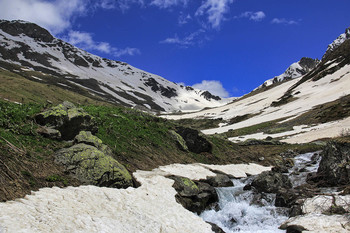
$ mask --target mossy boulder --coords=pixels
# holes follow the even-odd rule
[[[186,142],[182,137],[182,136],[177,133],[173,130],[170,130],[170,134],[171,134],[174,140],[176,140],[176,143],[179,149],[183,151],[188,151],[188,146],[187,148]]]
[[[101,139],[100,140],[97,136],[91,135],[93,134],[89,131],[80,131],[78,135],[74,138],[74,143],[77,144],[82,143],[93,146],[100,149],[103,147],[103,143]]]
[[[177,202],[184,206],[187,209],[198,214],[202,213],[206,208],[210,208],[210,206],[218,201],[218,197],[215,188],[206,183],[200,182],[195,182],[185,177],[173,176],[168,177],[175,181],[173,186],[177,192],[176,198]]]
[[[101,186],[120,188],[126,188],[132,185],[132,177],[123,165],[122,165],[111,156],[107,146],[106,146],[101,143],[98,148],[93,146],[82,143],[79,143],[69,148],[64,148],[55,153],[56,162],[63,164],[65,167],[66,171],[70,173],[80,180],[83,184],[89,184]],[[83,135],[83,133],[78,135]]]
[[[254,178],[251,184],[251,186],[255,188],[258,192],[271,193],[278,193],[278,192],[281,188],[288,189],[292,188],[292,185],[288,177],[288,176],[278,172],[270,171],[265,171],[260,174]]]
[[[66,140],[70,140],[74,138],[79,132],[83,130],[90,131],[96,134],[97,128],[94,118],[87,113],[82,109],[77,107],[73,104],[66,101],[62,103],[36,115],[35,119],[38,124],[52,128],[57,130],[61,132],[62,139]]]

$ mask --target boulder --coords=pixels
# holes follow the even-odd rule
[[[317,174],[316,180],[321,181],[325,185],[333,186],[342,185],[346,185],[350,183],[350,143],[330,142],[324,149],[322,153],[322,158],[318,169]]]
[[[45,126],[59,131],[63,140],[72,140],[79,132],[83,130],[90,131],[96,134],[97,130],[95,119],[83,110],[83,109],[75,107],[75,105],[69,102],[65,101],[65,102],[49,109],[36,115],[35,118],[37,123],[43,126]]]
[[[202,212],[212,204],[216,203],[218,201],[218,197],[215,189],[208,184],[207,183],[197,182],[196,183],[188,178],[176,176],[172,176],[168,177],[175,181],[173,186],[177,192],[176,200],[187,209],[198,214]]]
[[[55,161],[64,165],[66,172],[69,172],[83,183],[100,186],[120,188],[126,188],[133,185],[132,177],[123,165],[122,165],[111,156],[112,152],[106,145],[102,144],[102,141],[95,136],[91,135],[91,133],[83,131],[74,140],[76,144],[69,148],[65,148],[60,150],[55,153]],[[89,143],[89,145],[84,143]]]
[[[204,152],[211,152],[212,148],[212,145],[203,137],[199,135],[199,131],[192,129],[183,127],[179,127],[176,129],[176,133],[178,133],[184,140],[185,141],[189,151],[193,152],[198,154]]]
[[[234,185],[232,181],[227,175],[222,174],[218,174],[215,176],[207,177],[207,179],[205,180],[201,180],[201,182],[204,182],[209,184],[210,186],[215,187],[229,187],[234,186]]]
[[[180,135],[173,130],[170,130],[170,133],[175,141],[176,141],[176,143],[179,149],[183,151],[188,151],[188,146],[187,148],[186,141],[180,136],[182,135]]]
[[[57,130],[53,128],[44,126],[41,126],[37,128],[37,133],[41,134],[43,136],[48,138],[57,140],[61,139],[61,135],[60,131]]]
[[[282,188],[288,189],[292,188],[292,185],[287,175],[271,171],[265,171],[255,177],[251,184],[251,186],[255,188],[258,192],[273,193],[278,193],[278,191]]]

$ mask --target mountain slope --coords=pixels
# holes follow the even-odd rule
[[[304,57],[299,61],[294,63],[288,67],[284,73],[271,79],[267,80],[261,85],[257,88],[255,89],[260,89],[266,87],[267,87],[273,84],[285,81],[292,79],[301,77],[301,76],[306,74],[313,69],[318,65],[320,61],[317,59],[315,59]]]
[[[63,82],[67,89],[72,89],[78,86],[85,88],[90,94],[98,96],[112,103],[116,103],[128,106],[136,106],[146,109],[157,111],[197,110],[207,107],[212,107],[221,105],[226,103],[230,100],[224,100],[207,92],[176,84],[156,75],[141,70],[122,62],[104,59],[77,48],[59,39],[55,38],[46,30],[32,23],[21,21],[12,21],[0,20],[0,61],[7,63],[19,65],[24,67],[22,71],[26,69],[30,71],[33,70],[48,74],[57,78],[57,83]]]
[[[350,82],[350,40],[346,40],[327,55],[312,71],[301,77],[284,82],[277,86],[272,87],[263,91],[257,92],[237,100],[225,106],[189,114],[177,116],[165,116],[171,119],[190,119],[194,118],[211,119],[216,120],[217,127],[214,127],[201,131],[206,134],[213,134],[217,133],[222,134],[234,141],[240,141],[252,138],[264,139],[268,137],[283,139],[288,142],[305,142],[314,140],[319,138],[339,136],[343,130],[350,128]],[[222,119],[220,124],[218,124],[218,119]],[[291,137],[289,140],[285,137]]]

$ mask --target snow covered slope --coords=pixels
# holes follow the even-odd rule
[[[345,30],[345,33],[341,34],[339,37],[330,44],[328,46],[327,50],[324,55],[322,59],[324,59],[333,51],[337,48],[343,43],[347,40],[350,39],[350,27]]]
[[[223,119],[223,123],[217,128],[203,130],[202,132],[206,134],[224,133],[229,131],[251,126],[270,121],[277,120],[284,122],[294,119],[320,105],[331,102],[350,95],[350,40],[346,40],[334,50],[313,69],[312,71],[301,77],[287,81],[264,91],[258,91],[235,101],[225,106],[189,114],[179,115],[169,115],[164,117],[172,119],[195,118]],[[281,136],[290,136],[296,139],[285,139],[289,142],[304,142],[314,140],[318,138],[339,136],[343,127],[349,127],[350,118],[339,121],[317,126],[301,125],[293,125],[294,129],[281,135],[276,134],[270,135],[262,133],[237,137],[231,140],[245,140],[249,138],[255,138],[264,139],[268,136],[276,137]],[[229,120],[239,117],[244,120],[238,122]],[[305,137],[301,137],[300,134],[305,134]],[[242,116],[249,116],[245,118]],[[349,114],[344,115],[349,116]]]
[[[258,89],[269,86],[273,84],[300,77],[304,75],[313,69],[318,65],[320,61],[317,59],[315,59],[304,57],[299,61],[294,63],[288,67],[286,71],[282,74],[271,79],[267,80],[261,85],[257,88],[255,89]]]
[[[141,108],[157,111],[199,110],[206,107],[213,107],[222,105],[228,102],[228,99],[223,100],[219,97],[213,95],[208,92],[176,84],[156,75],[141,70],[122,62],[105,59],[91,54],[74,46],[54,37],[46,30],[35,24],[22,21],[12,21],[0,20],[0,61],[20,65],[28,69],[42,72],[69,81],[67,88],[71,85],[77,85],[86,88],[90,93],[101,97],[108,101],[128,106],[137,106]]]

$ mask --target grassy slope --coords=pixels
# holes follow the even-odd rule
[[[129,108],[112,105],[99,100],[81,90],[77,93],[52,84],[47,80],[55,77],[45,77],[40,73],[19,72],[15,73],[0,69],[0,97],[15,101],[25,103],[20,105],[6,101],[0,100],[0,201],[8,200],[23,196],[31,191],[42,187],[75,185],[79,185],[78,181],[64,173],[63,167],[54,163],[54,152],[60,148],[69,146],[69,144],[44,138],[36,133],[36,124],[33,119],[34,115],[45,108],[48,100],[55,104],[65,100],[78,104],[97,119],[99,130],[97,136],[113,149],[116,159],[126,166],[128,170],[132,172],[138,169],[150,170],[159,166],[174,163],[191,163],[196,162],[222,164],[248,162],[255,162],[266,165],[277,165],[281,160],[280,153],[290,149],[297,150],[301,152],[319,150],[313,145],[268,145],[242,146],[232,143],[217,135],[206,137],[213,145],[213,152],[198,154],[182,151],[177,147],[176,142],[169,132],[181,123],[152,116]],[[188,126],[202,127],[213,122],[187,122]],[[46,78],[45,83],[30,79],[31,75],[41,78]],[[261,156],[266,159],[260,161]]]

